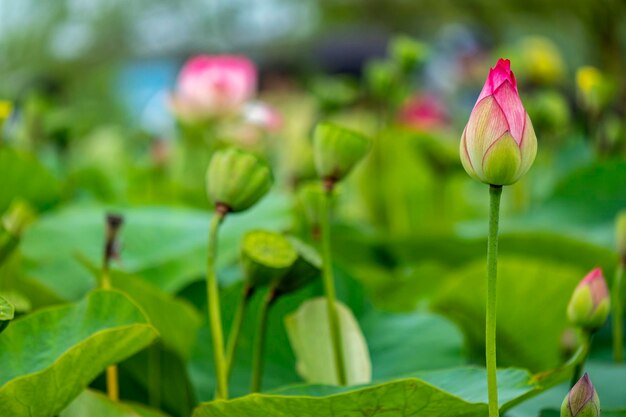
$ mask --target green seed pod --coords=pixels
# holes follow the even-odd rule
[[[207,188],[209,197],[216,206],[221,207],[230,212],[237,212],[245,210],[252,206],[268,192],[273,182],[272,174],[268,165],[251,153],[233,148],[229,148],[216,152],[211,159],[207,173]]]
[[[298,253],[290,241],[282,234],[263,230],[249,231],[243,238],[241,250],[241,260],[244,273],[251,287],[255,288],[267,285],[281,278],[286,274],[296,261],[298,257]]]
[[[581,379],[574,385],[565,398],[561,407],[561,417],[600,417],[600,402],[596,391],[586,372]]]
[[[616,247],[618,253],[622,259],[626,259],[626,210],[619,213],[617,218],[616,225]]]
[[[610,299],[607,285],[600,268],[595,268],[581,281],[574,291],[567,308],[567,312],[570,322],[576,326],[589,331],[594,331],[603,326],[607,319],[610,309]]]
[[[314,155],[317,172],[319,177],[327,181],[336,182],[344,178],[366,154],[369,148],[369,139],[365,136],[352,130],[330,123],[321,123],[316,126],[314,137]]]
[[[281,278],[277,288],[277,294],[284,294],[293,292],[307,285],[320,276],[322,265],[322,261],[320,256],[316,249],[309,245],[294,237],[287,237],[299,255],[298,258],[286,274]]]

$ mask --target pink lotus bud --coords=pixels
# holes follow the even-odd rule
[[[601,415],[600,410],[600,402],[596,391],[586,372],[581,379],[573,386],[564,400],[561,407],[561,417],[598,417]]]
[[[442,128],[448,124],[449,118],[444,105],[436,96],[430,95],[412,97],[400,110],[399,119],[402,124],[406,126],[420,131],[424,130],[427,131],[433,129]]]
[[[460,150],[462,164],[469,175],[478,180],[491,185],[507,185],[515,183],[527,172],[535,159],[537,148],[537,141],[532,124],[520,100],[514,75],[510,68],[510,61],[500,59],[495,67],[489,71],[489,75],[475,105],[461,139]]]
[[[279,112],[273,107],[268,104],[259,101],[255,101],[247,104],[244,110],[244,117],[247,122],[268,132],[278,132],[282,127],[283,121]]]
[[[186,121],[195,121],[204,120],[219,116],[236,113],[255,95],[257,73],[255,65],[248,59],[242,56],[220,55],[212,56],[200,55],[192,58],[186,63],[179,74],[176,91],[171,98],[170,103],[173,111],[177,116]]]
[[[567,310],[569,320],[575,325],[591,331],[596,330],[604,324],[608,316],[610,307],[610,299],[607,285],[600,268],[595,268],[579,283],[571,297]]]

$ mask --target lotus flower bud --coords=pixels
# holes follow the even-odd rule
[[[237,212],[245,210],[252,206],[268,192],[273,182],[272,174],[268,165],[251,153],[233,148],[215,152],[210,162],[207,174],[207,188],[209,197],[219,210],[227,212]]]
[[[626,260],[626,211],[621,211],[618,215],[616,223],[616,245],[618,253],[622,260]]]
[[[468,174],[474,178],[487,184],[503,186],[515,183],[528,171],[535,158],[537,150],[537,141],[532,124],[520,100],[514,75],[510,68],[510,61],[500,59],[495,67],[489,71],[489,75],[476,103],[464,130],[460,144],[461,161]]]
[[[586,372],[581,379],[574,385],[565,398],[561,407],[561,417],[600,417],[600,401],[595,389]]]
[[[298,255],[297,259],[287,273],[281,278],[277,288],[277,294],[283,294],[290,293],[306,286],[319,276],[322,266],[322,261],[320,256],[316,249],[309,245],[294,237],[288,237],[292,245],[296,249]]]
[[[366,154],[369,148],[369,142],[368,138],[361,134],[352,130],[330,123],[321,123],[316,126],[314,137],[314,156],[316,168],[319,177],[328,183],[332,184],[343,179]]]
[[[250,286],[254,288],[267,285],[283,277],[289,270],[297,259],[299,255],[289,239],[281,234],[273,232],[257,230],[249,232],[244,236],[241,249],[241,257],[243,270]]]
[[[568,317],[571,323],[584,329],[590,331],[594,331],[601,327],[605,322],[608,316],[610,308],[610,300],[607,285],[600,268],[596,268],[589,273],[578,285],[574,291],[567,308]]]
[[[248,59],[242,56],[220,55],[212,56],[200,55],[190,59],[183,67],[178,78],[176,91],[171,98],[170,103],[173,111],[178,117],[187,122],[196,122],[239,112],[245,103],[255,95],[257,74],[255,65]]]

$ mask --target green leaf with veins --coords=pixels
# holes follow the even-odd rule
[[[118,402],[114,402],[102,393],[92,390],[85,390],[64,410],[59,415],[59,417],[168,417],[161,412],[142,405],[137,405]]]
[[[53,417],[66,407],[90,382],[108,366],[124,359],[146,347],[157,337],[157,333],[137,306],[119,291],[95,291],[78,303],[42,310],[18,320],[3,333],[0,341],[0,415],[15,417]]]

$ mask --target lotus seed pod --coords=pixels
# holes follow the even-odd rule
[[[622,259],[626,259],[626,211],[621,211],[618,215],[616,223],[616,246],[618,253]]]
[[[492,185],[509,185],[518,181],[530,168],[535,158],[537,150],[537,141],[533,127],[519,96],[515,77],[510,68],[510,61],[500,59],[495,68],[491,69],[485,84],[471,113],[460,143],[460,153],[463,167],[470,176],[484,183]]]
[[[297,191],[297,197],[305,217],[313,228],[317,228],[321,223],[322,216],[324,215],[324,190],[321,184],[317,181],[312,181],[302,184]]]
[[[298,253],[290,241],[283,234],[267,231],[258,230],[248,232],[243,238],[241,250],[241,260],[244,273],[251,287],[255,288],[267,285],[280,279],[285,275],[294,264],[298,257]]]
[[[326,181],[334,183],[343,179],[366,154],[369,148],[369,141],[367,137],[355,131],[330,123],[321,123],[316,126],[314,137],[314,155],[317,172],[319,177]]]
[[[293,292],[307,285],[320,276],[322,265],[322,261],[320,256],[316,249],[309,245],[294,237],[288,237],[288,238],[298,254],[297,259],[287,273],[281,278],[277,288],[278,294],[284,294]]]
[[[253,154],[248,152],[232,148],[216,151],[210,162],[207,174],[207,189],[210,200],[218,207],[230,212],[239,212],[247,209],[260,200],[269,190],[273,182],[272,174],[268,165]]]
[[[600,328],[606,322],[610,308],[610,299],[607,285],[600,268],[596,268],[589,273],[578,285],[574,291],[567,308],[568,317],[571,323],[588,331],[594,331]]]
[[[561,407],[561,417],[600,417],[600,403],[599,398],[595,389],[586,372],[581,379],[574,385],[565,398]]]

